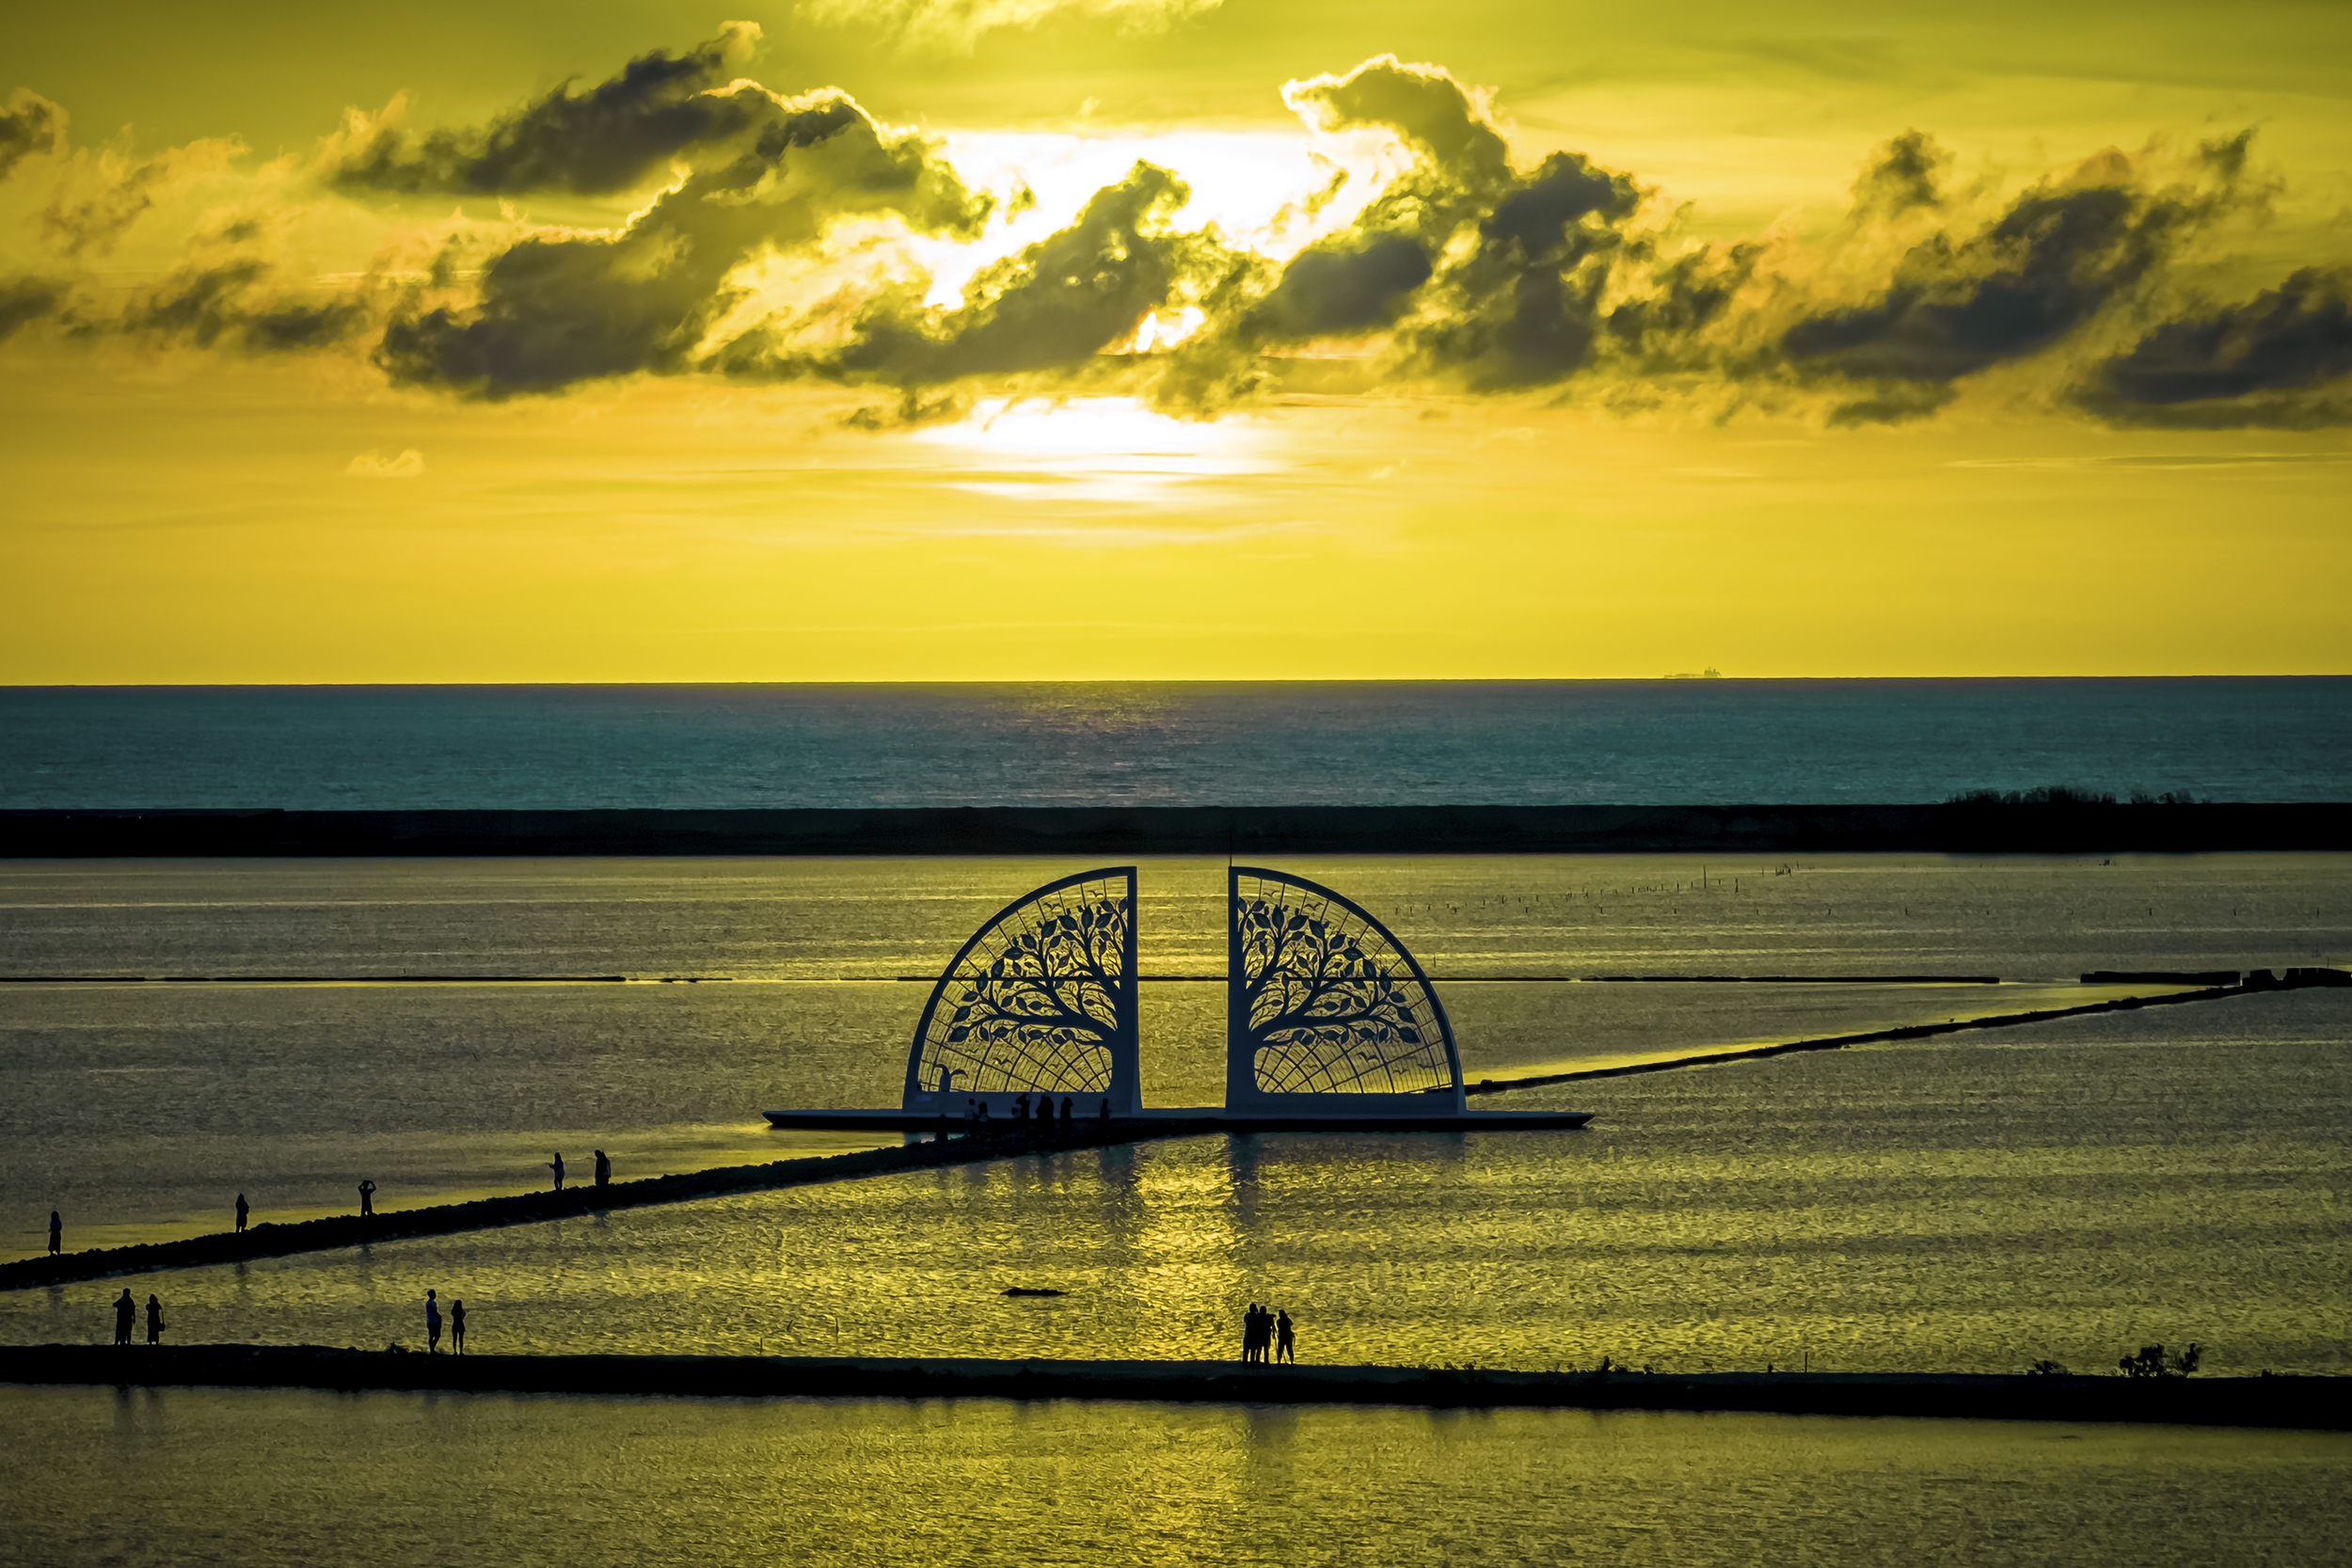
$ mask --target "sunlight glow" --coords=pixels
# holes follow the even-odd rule
[[[1015,500],[1122,505],[1203,504],[1203,483],[1268,472],[1274,467],[1265,435],[1253,420],[1237,418],[1213,422],[1181,420],[1153,413],[1135,398],[1084,398],[1048,406],[990,399],[964,420],[918,432],[911,438],[926,447],[956,454],[985,474],[948,481],[958,489]]]

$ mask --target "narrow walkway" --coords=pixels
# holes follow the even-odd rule
[[[721,1168],[676,1176],[392,1212],[364,1221],[353,1214],[282,1225],[262,1224],[244,1233],[217,1233],[159,1243],[78,1252],[0,1263],[0,1291],[26,1289],[162,1270],[216,1264],[550,1220],[574,1215],[1076,1148],[1204,1134],[1199,1119],[1163,1119],[1147,1117],[1116,1120],[1106,1132],[1089,1129],[1073,1140],[1040,1147],[1007,1135],[977,1141],[962,1139]],[[2344,986],[2336,971],[2291,971],[2287,979],[2264,987],[2215,987],[2147,998],[2123,998],[2088,1005],[1688,1055],[1666,1060],[1504,1080],[1483,1080],[1466,1088],[1475,1095],[2010,1026],[2087,1015],[2240,997],[2312,986]]]
[[[2345,1379],[2332,1377],[2165,1378],[1943,1374],[1529,1372],[1443,1367],[1248,1367],[1232,1362],[827,1358],[738,1356],[434,1355],[314,1347],[54,1345],[0,1349],[0,1383],[298,1388],[740,1398],[1104,1400],[1249,1403],[1356,1403],[1455,1408],[1562,1407],[2057,1421],[2159,1423],[2342,1430],[2352,1428]]]
[[[260,1224],[244,1232],[221,1232],[162,1243],[39,1257],[0,1264],[0,1291],[179,1268],[203,1266],[532,1223],[644,1206],[1074,1148],[1094,1148],[1199,1132],[1197,1127],[1115,1124],[1112,1133],[1037,1146],[1007,1136],[885,1148],[612,1183],[381,1212],[369,1219],[348,1214],[287,1224]]]
[[[1464,1087],[1467,1095],[1479,1095],[1778,1056],[1792,1053],[1924,1038],[1975,1030],[1996,1029],[2064,1019],[2179,1004],[2214,1001],[2306,989],[2344,989],[2346,983],[2338,970],[2290,970],[2286,978],[2265,984],[2217,986],[2147,997],[2123,997],[2076,1006],[2019,1012],[1737,1049],[1707,1051],[1673,1058],[1506,1079],[1482,1079]]]

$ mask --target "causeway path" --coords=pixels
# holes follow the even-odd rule
[[[2131,1379],[2120,1376],[1767,1372],[1690,1374],[1581,1371],[1532,1372],[1462,1367],[1246,1366],[1233,1362],[830,1358],[751,1356],[458,1355],[303,1346],[201,1345],[174,1347],[52,1345],[0,1348],[0,1383],[733,1398],[986,1399],[1380,1405],[1445,1408],[1552,1407],[2199,1425],[2352,1430],[2346,1378],[2316,1376]]]
[[[0,1264],[0,1291],[28,1289],[165,1270],[211,1265],[545,1221],[589,1213],[1028,1155],[1175,1137],[1204,1135],[1208,1131],[1195,1118],[1157,1118],[1147,1116],[1116,1119],[1107,1129],[1084,1124],[1076,1137],[1040,1144],[1013,1135],[928,1142],[612,1183],[381,1212],[371,1218],[334,1216],[145,1244],[36,1257]],[[1474,1095],[1916,1038],[2160,1006],[2214,1001],[2310,987],[2344,988],[2352,977],[2334,970],[2291,970],[2283,980],[2260,971],[2256,984],[2188,990],[2144,998],[2125,997],[2084,1005],[1687,1055],[1669,1059],[1477,1083],[1466,1086]]]

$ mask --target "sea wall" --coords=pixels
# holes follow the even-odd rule
[[[2080,853],[2352,849],[2352,803],[2105,803],[2072,801],[1880,805],[1021,807],[699,811],[0,811],[0,858],[348,856],[1010,855],[1055,857],[1406,853],[1591,853],[1695,852],[1749,855],[1840,852]]]
[[[1464,1367],[1263,1366],[1202,1362],[571,1355],[459,1355],[304,1346],[45,1346],[0,1348],[0,1382],[113,1386],[308,1387],[321,1389],[740,1398],[1095,1400],[1398,1405],[1452,1408],[1552,1407],[2186,1424],[2342,1430],[2352,1427],[2344,1379],[2323,1377],[2148,1378],[1974,1374],[1534,1372]]]

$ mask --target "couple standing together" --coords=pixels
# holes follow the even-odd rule
[[[1244,1317],[1244,1359],[1247,1364],[1266,1364],[1270,1344],[1276,1349],[1274,1358],[1295,1363],[1295,1325],[1286,1311],[1276,1313],[1252,1302]]]
[[[425,1313],[428,1339],[428,1354],[437,1354],[443,1324],[443,1320],[436,1290],[428,1290],[425,1304]],[[449,1318],[452,1336],[453,1354],[464,1354],[467,1322],[467,1311],[462,1300],[453,1301]]]

